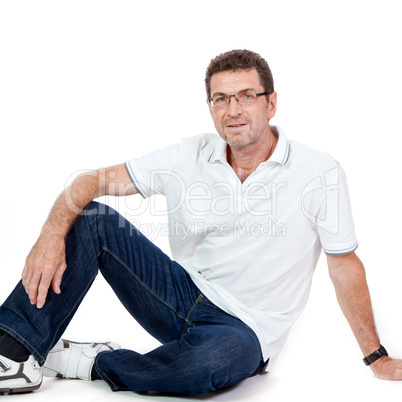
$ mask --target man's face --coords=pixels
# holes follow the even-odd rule
[[[270,95],[269,103],[265,96],[260,96],[255,104],[244,106],[239,105],[235,98],[231,96],[229,105],[224,108],[213,108],[209,102],[210,112],[216,129],[220,136],[232,147],[242,147],[253,144],[258,144],[267,140],[267,136],[269,132],[269,120],[275,115],[276,109],[276,94],[275,92]],[[227,71],[214,74],[211,79],[211,97],[216,94],[223,95],[230,95],[247,90],[252,90],[258,93],[264,92],[264,89],[260,82],[259,76],[256,69],[251,70]]]

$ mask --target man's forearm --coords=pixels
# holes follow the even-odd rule
[[[380,344],[379,338],[376,331],[371,301],[363,265],[356,255],[353,253],[346,256],[328,256],[328,262],[330,275],[334,285],[339,305],[351,328],[361,349],[364,356],[369,355],[379,348]]]
[[[103,195],[124,196],[132,195],[139,193],[127,172],[124,164],[121,164],[93,171],[87,171],[76,178],[71,185],[66,188],[56,201],[41,231],[46,233],[50,230],[55,233],[65,236],[82,210],[94,199]]]
[[[364,356],[369,355],[380,348],[380,341],[376,331],[369,291],[366,281],[365,271],[362,263],[356,255],[354,253],[343,256],[327,256],[329,270],[331,278],[334,284],[339,304],[345,316],[349,323]],[[402,380],[402,360],[392,358],[387,356],[383,356],[370,365],[370,367],[376,376],[383,379],[396,380]]]
[[[61,194],[56,201],[50,212],[48,217],[42,229],[42,234],[51,231],[60,235],[65,236],[82,210],[94,199],[104,194],[104,186],[100,171],[91,171],[77,177],[72,184],[67,187]]]

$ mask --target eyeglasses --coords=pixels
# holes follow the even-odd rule
[[[210,101],[212,108],[223,108],[228,106],[230,102],[230,97],[234,97],[241,106],[246,106],[251,105],[257,102],[258,97],[265,95],[269,95],[269,92],[257,93],[254,91],[243,91],[245,92],[240,92],[236,94],[228,95],[216,95],[207,99]]]

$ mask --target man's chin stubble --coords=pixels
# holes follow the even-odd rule
[[[247,138],[238,138],[240,139],[232,138],[228,138],[226,135],[225,139],[226,143],[230,146],[235,148],[238,147],[242,147],[248,145],[251,141],[251,134],[249,134]]]

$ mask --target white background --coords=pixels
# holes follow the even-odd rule
[[[203,79],[207,63],[218,53],[235,48],[250,48],[267,59],[273,72],[278,99],[278,112],[272,123],[282,126],[289,138],[328,152],[340,161],[347,174],[359,244],[358,254],[365,264],[381,341],[392,355],[402,357],[400,229],[402,223],[400,186],[402,78],[400,6],[398,0],[364,1],[271,1],[205,0],[201,2],[177,1],[34,1],[2,0],[0,10],[0,298],[4,300],[19,278],[26,256],[34,242],[53,202],[71,175],[80,170],[117,164],[190,135],[214,131],[206,105]],[[402,384],[377,380],[362,363],[360,351],[337,305],[323,255],[317,268],[311,297],[305,312],[296,325],[281,356],[270,374],[253,378],[231,389],[206,396],[179,399],[230,401],[292,401],[301,397],[314,401],[400,400]],[[64,336],[78,340],[113,340],[144,353],[157,345],[129,317],[100,276]],[[111,394],[104,382],[46,380],[37,393],[12,399],[108,401],[113,397],[117,400],[177,400],[173,398],[138,395],[133,393]],[[108,200],[122,211],[126,201]],[[166,238],[156,241],[168,253]],[[187,99],[187,104],[178,106],[178,97]],[[144,214],[140,219],[158,219]]]

